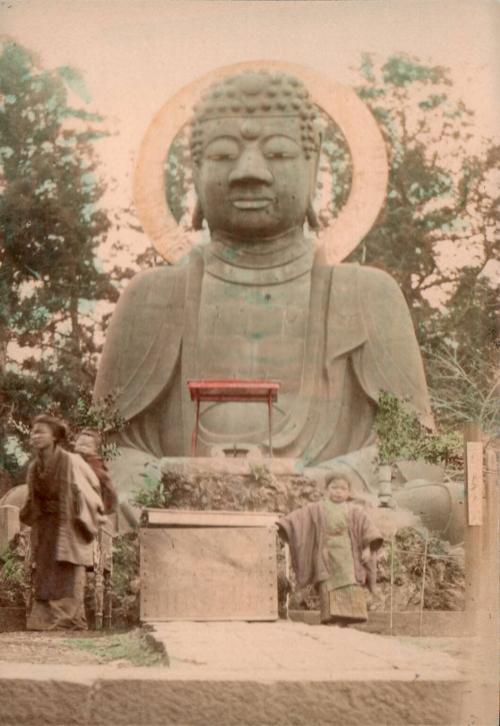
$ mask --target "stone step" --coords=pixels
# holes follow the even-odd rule
[[[407,679],[396,672],[372,679],[347,677],[333,679],[317,670],[313,673],[240,673],[235,677],[229,673],[177,674],[167,668],[114,668],[103,666],[51,666],[8,663],[0,668],[0,710],[2,726],[68,726],[72,724],[118,726],[253,726],[293,724],[297,726],[371,726],[436,725],[457,726],[464,683],[452,677]]]
[[[464,697],[470,689],[468,671],[460,655],[462,647],[468,653],[471,639],[418,639],[389,637],[335,627],[312,627],[305,624],[283,621],[275,623],[218,622],[167,622],[150,625],[149,636],[168,653],[170,667],[79,666],[0,663],[0,703],[1,723],[6,726],[58,725],[201,726],[314,726],[383,726],[430,725],[455,726],[463,722],[461,711]]]

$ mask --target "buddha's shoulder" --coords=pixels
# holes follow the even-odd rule
[[[343,263],[333,267],[332,280],[334,288],[351,292],[357,289],[361,300],[368,301],[374,299],[402,298],[402,294],[399,286],[395,279],[388,273],[378,268],[351,263]]]
[[[394,278],[388,273],[378,268],[362,265],[355,263],[342,263],[333,267],[333,273],[334,279],[340,279],[353,282],[357,281],[362,284],[367,284],[375,287],[392,286],[398,286]]]
[[[185,287],[187,267],[184,265],[162,265],[139,272],[130,280],[122,294],[123,302],[130,303],[137,301],[144,303],[153,302],[156,297],[160,296],[163,301],[174,298],[183,293]]]

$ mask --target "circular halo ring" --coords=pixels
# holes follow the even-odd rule
[[[338,125],[346,140],[352,160],[352,179],[349,197],[335,220],[318,234],[318,245],[323,247],[326,263],[336,264],[352,252],[371,228],[384,204],[388,178],[388,166],[385,145],[380,129],[368,108],[352,89],[324,78],[314,71],[304,67],[279,61],[252,61],[222,67],[189,84],[164,104],[149,126],[141,145],[134,180],[134,199],[140,220],[146,233],[161,256],[172,264],[189,252],[192,243],[180,228],[167,204],[164,183],[164,161],[169,148],[180,128],[192,118],[192,108],[206,88],[228,76],[246,71],[273,70],[293,74],[305,84],[313,100]]]

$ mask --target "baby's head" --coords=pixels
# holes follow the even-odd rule
[[[100,435],[96,431],[88,429],[83,429],[78,435],[75,442],[74,447],[75,452],[82,455],[98,456],[101,442]]]
[[[349,481],[346,478],[336,475],[326,481],[326,494],[328,499],[335,503],[339,503],[344,502],[351,498],[351,489]]]

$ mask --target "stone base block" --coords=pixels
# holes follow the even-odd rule
[[[460,707],[465,683],[446,680],[400,681],[397,676],[392,680],[332,680],[283,679],[276,673],[273,678],[252,677],[233,679],[174,677],[168,670],[131,668],[122,674],[108,667],[105,674],[97,675],[98,668],[69,666],[39,666],[4,664],[0,673],[0,709],[2,726],[76,725],[157,726],[253,726],[293,724],[297,726],[359,726],[363,724],[391,726],[457,726],[460,722]]]

